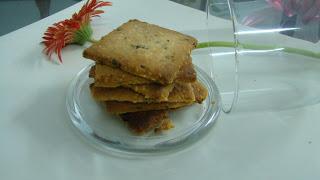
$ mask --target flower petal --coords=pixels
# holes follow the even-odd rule
[[[67,45],[71,43],[75,43],[75,35],[81,28],[86,26],[90,26],[90,21],[93,16],[94,18],[105,11],[96,9],[105,6],[110,6],[113,4],[110,2],[106,2],[94,0],[88,0],[81,8],[78,13],[73,14],[71,19],[67,19],[53,24],[52,26],[48,27],[44,34],[42,43],[44,43],[45,47],[43,50],[50,58],[53,53],[57,54],[60,62],[62,62],[61,50]],[[91,34],[90,32],[86,32],[86,39],[90,38],[92,31],[90,27]],[[82,45],[85,41],[81,41]]]

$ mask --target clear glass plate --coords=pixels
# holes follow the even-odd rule
[[[159,134],[152,133],[141,136],[134,135],[126,126],[124,122],[118,117],[107,112],[103,103],[95,101],[91,96],[89,86],[93,80],[87,76],[92,65],[90,65],[80,71],[72,81],[67,94],[66,106],[73,125],[84,136],[86,140],[100,149],[112,151],[131,153],[150,153],[163,152],[171,150],[176,150],[190,144],[203,136],[206,129],[209,129],[218,117],[220,112],[220,97],[216,86],[212,79],[200,68],[195,67],[197,72],[198,80],[204,84],[208,90],[208,98],[201,104],[196,104],[170,112],[170,117],[175,126],[174,128]]]

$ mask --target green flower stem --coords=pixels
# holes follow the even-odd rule
[[[234,47],[234,43],[233,42],[217,41],[212,41],[210,42],[204,42],[198,43],[197,47],[196,47],[197,49],[211,47]]]
[[[288,47],[283,47],[283,49],[282,51],[284,52],[301,55],[311,57],[320,59],[320,52],[317,53],[315,52],[303,49]],[[234,47],[234,42],[216,41],[213,41],[209,42],[202,42],[197,45],[196,49],[211,47]],[[270,50],[278,48],[275,46],[268,45],[250,44],[242,43],[244,44],[239,44],[239,48],[240,47],[244,49],[259,50]]]
[[[290,47],[285,47],[283,51],[289,53],[297,54],[310,57],[316,58],[320,59],[320,53],[318,53],[310,51],[303,49],[294,48]]]

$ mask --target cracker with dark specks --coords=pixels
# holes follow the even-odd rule
[[[173,90],[174,84],[162,85],[158,83],[153,83],[148,80],[125,72],[119,69],[112,68],[104,65],[100,65],[96,64],[98,65],[92,67],[90,71],[89,76],[95,79],[95,86],[98,87],[120,87],[118,86],[126,87],[140,94],[144,95],[145,98],[158,99],[162,101],[167,100],[170,93]],[[184,80],[188,79],[188,80],[192,82],[196,80],[196,74],[193,69],[192,63],[190,70],[186,69],[183,73],[185,76]]]
[[[88,48],[83,52],[83,56],[103,64],[118,68],[129,73],[163,84],[171,84],[176,78],[177,74],[184,63],[190,59],[191,50],[195,48],[197,44],[197,40],[190,36],[171,30],[136,20],[130,20],[130,21],[122,25],[104,37],[99,41]]]

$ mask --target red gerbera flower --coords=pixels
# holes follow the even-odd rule
[[[105,6],[110,6],[113,4],[110,2],[106,2],[94,0],[88,0],[82,7],[78,13],[74,13],[71,19],[67,19],[54,24],[45,31],[43,38],[43,42],[45,46],[44,51],[51,58],[52,53],[56,53],[58,56],[60,62],[62,62],[61,53],[62,48],[69,44],[78,44],[83,45],[86,41],[90,40],[92,33],[92,29],[90,25],[91,17],[95,17],[104,12],[105,11],[96,9]]]

